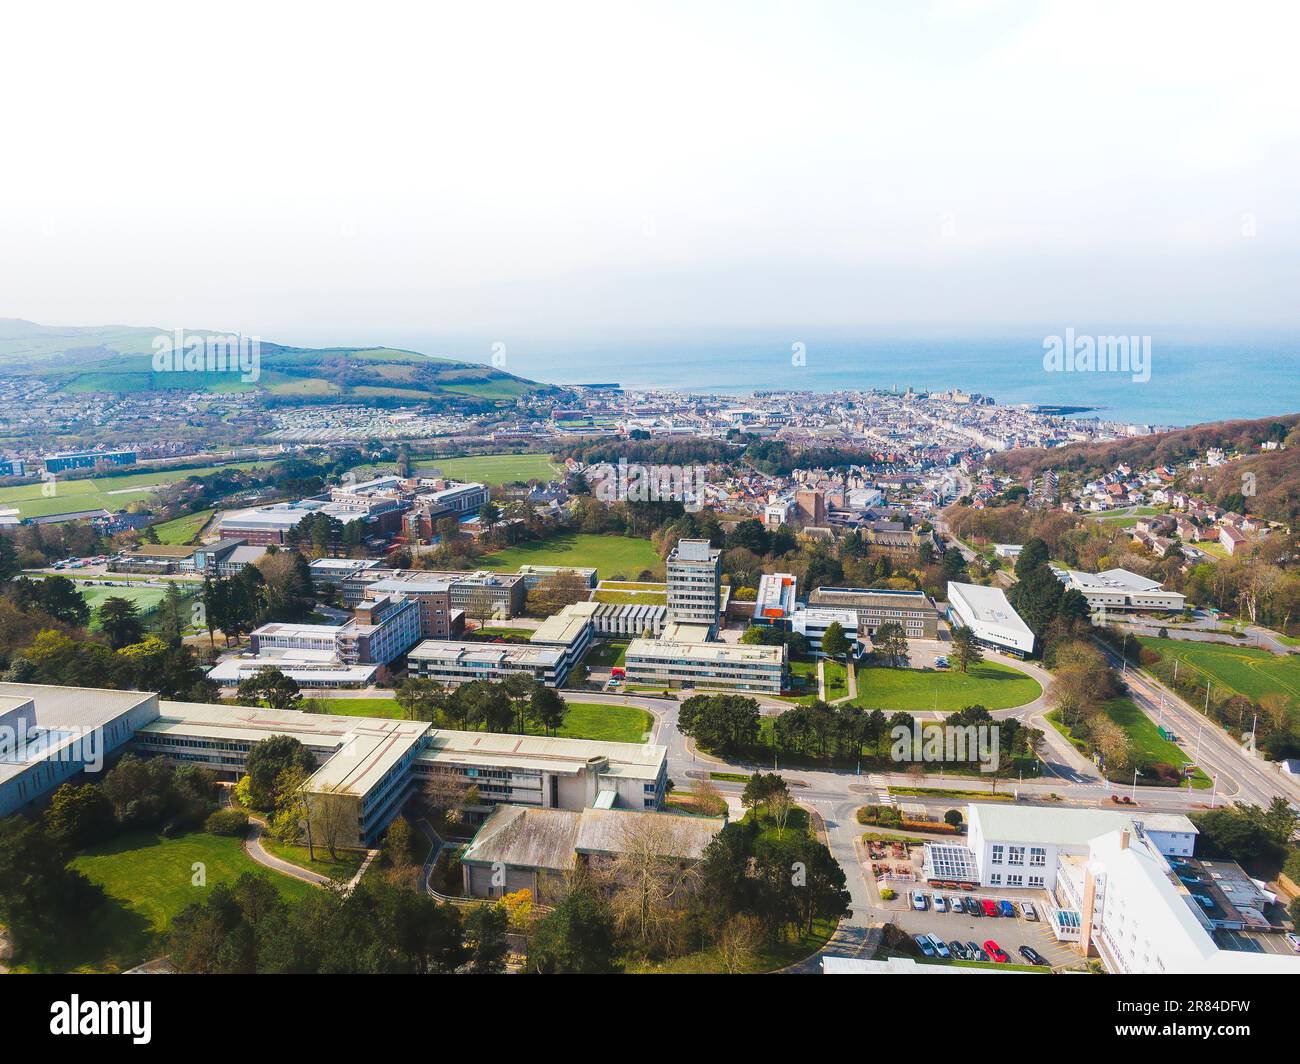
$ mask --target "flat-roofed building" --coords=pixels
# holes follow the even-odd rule
[[[539,565],[526,564],[520,566],[516,573],[523,578],[526,590],[531,590],[561,574],[574,576],[589,588],[594,588],[597,583],[597,569],[586,567]]]
[[[798,607],[790,617],[790,630],[804,636],[809,645],[809,649],[814,655],[823,656],[822,639],[832,624],[838,624],[850,646],[850,653],[857,654],[861,649],[858,612],[853,609],[838,609],[826,607]]]
[[[708,642],[677,642],[666,640],[635,639],[629,644],[625,657],[628,683],[678,688],[686,686],[779,695],[786,685],[787,650],[785,646],[765,646]]]
[[[323,557],[310,561],[309,568],[315,586],[328,585],[339,587],[345,579],[365,570],[383,567],[383,562],[379,559],[364,559]]]
[[[594,636],[604,638],[657,636],[665,629],[667,606],[588,602],[576,603],[563,608],[562,613],[589,618],[592,624]]]
[[[408,654],[408,670],[417,676],[455,685],[480,679],[495,681],[522,672],[549,686],[559,687],[564,684],[572,664],[569,652],[564,647],[439,640],[425,640]]]
[[[787,622],[796,609],[796,578],[790,573],[772,573],[761,575],[754,604],[753,623],[789,627],[781,622]]]
[[[1081,592],[1093,612],[1112,611],[1136,612],[1140,611],[1181,612],[1186,606],[1186,597],[1180,593],[1165,590],[1160,582],[1120,568],[1116,568],[1093,574],[1075,570],[1053,569],[1066,588]]]
[[[158,715],[158,695],[142,692],[10,683],[0,683],[0,817],[9,815],[29,803],[44,798],[64,782],[86,769],[102,768],[104,760],[128,742],[137,729]]]
[[[948,582],[949,623],[970,628],[979,642],[996,650],[1022,657],[1032,653],[1035,640],[1034,634],[1014,610],[1001,589],[962,583]]]
[[[808,597],[809,606],[843,609],[854,609],[857,613],[858,629],[862,638],[873,637],[880,624],[893,623],[901,625],[909,638],[935,639],[938,634],[939,610],[932,600],[922,591],[844,587],[817,587]]]
[[[721,587],[721,551],[711,547],[708,540],[679,540],[667,558],[667,603],[669,620],[707,623],[712,629],[717,627],[722,604]]]

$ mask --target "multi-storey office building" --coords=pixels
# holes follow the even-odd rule
[[[716,642],[679,642],[666,640],[636,639],[629,644],[625,657],[628,682],[675,688],[686,686],[778,695],[786,686],[787,650],[785,646],[757,646]]]
[[[902,625],[908,638],[937,639],[939,610],[924,592],[886,589],[835,587],[819,587],[808,596],[809,606],[856,610],[859,630],[863,636],[873,636],[881,624],[894,623]]]
[[[355,573],[344,578],[340,585],[344,605],[354,606],[370,595],[372,584],[378,593],[406,596],[446,594],[447,609],[464,611],[468,617],[486,613],[503,618],[515,617],[523,612],[526,592],[524,577],[517,574],[496,573],[488,570],[470,572],[381,569],[377,568]]]
[[[1094,574],[1073,570],[1053,569],[1066,588],[1080,591],[1094,612],[1131,612],[1142,611],[1165,612],[1180,612],[1186,607],[1186,597],[1180,593],[1164,590],[1161,583],[1123,569],[1113,569]]]
[[[721,607],[721,550],[712,548],[708,540],[684,540],[680,540],[667,558],[667,603],[669,620],[703,623],[715,628],[718,623]]]
[[[564,607],[561,615],[585,617],[591,622],[594,636],[604,638],[658,636],[662,633],[667,622],[667,607],[659,605],[646,605],[591,602],[580,602]]]
[[[419,677],[455,685],[476,680],[499,681],[512,674],[523,673],[549,686],[559,687],[564,684],[572,663],[570,653],[563,647],[438,640],[425,640],[408,654],[408,671]]]

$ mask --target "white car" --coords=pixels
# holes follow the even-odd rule
[[[943,913],[947,911],[947,904],[945,899],[943,896],[936,894],[934,900],[934,907],[936,912]]]
[[[1026,919],[1030,921],[1035,921],[1038,919],[1037,914],[1032,902],[1024,901],[1019,904],[1023,914]]]
[[[960,898],[954,896],[948,899],[949,910],[954,914],[959,915],[963,914],[963,907]]]
[[[1287,933],[1285,937],[1292,950],[1300,954],[1300,936],[1293,932],[1291,933]]]
[[[922,911],[927,909],[928,905],[926,895],[919,891],[914,891],[911,896],[911,903],[914,910]]]

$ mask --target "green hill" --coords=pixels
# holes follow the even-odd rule
[[[0,371],[9,376],[27,376],[47,381],[65,393],[109,393],[258,391],[270,397],[317,399],[335,396],[357,402],[414,401],[460,396],[476,400],[508,399],[547,387],[481,364],[433,357],[417,352],[381,347],[297,348],[261,341],[256,379],[245,380],[240,371],[156,371],[154,340],[172,335],[171,330],[132,326],[64,327],[46,326],[17,319],[0,319]],[[207,338],[229,335],[211,330],[187,330],[185,336]]]

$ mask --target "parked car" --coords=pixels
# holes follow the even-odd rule
[[[950,959],[951,953],[946,943],[931,933],[929,937],[931,944],[939,958],[944,959]]]
[[[1032,902],[1028,901],[1023,901],[1020,906],[1023,914],[1027,920],[1034,921],[1038,919],[1036,911]]]
[[[936,953],[927,936],[919,934],[913,937],[917,946],[926,957],[933,957]]]
[[[951,896],[949,899],[949,906],[950,910],[953,914],[960,915],[963,913],[963,906],[961,898],[956,896]]]
[[[963,899],[965,911],[970,915],[974,917],[978,917],[983,915],[983,910],[977,899],[967,896]]]
[[[936,894],[934,898],[934,907],[936,912],[943,913],[947,911],[947,904],[945,899],[942,895]]]
[[[997,904],[999,914],[1004,917],[1014,917],[1016,914],[1015,909],[1011,902],[1006,900],[1000,900]]]
[[[1008,963],[1009,957],[993,939],[984,941],[984,949],[992,961],[999,963]]]
[[[999,911],[997,905],[991,900],[985,899],[980,903],[985,916],[991,917],[995,917],[999,915]]]
[[[1018,951],[1024,960],[1031,965],[1047,965],[1046,960],[1036,950],[1031,947],[1023,944]]]
[[[1300,953],[1300,936],[1295,933],[1287,933],[1285,937],[1287,942],[1294,951]]]
[[[968,952],[971,954],[970,959],[988,962],[989,957],[985,950],[979,946],[974,942],[967,942]]]
[[[968,956],[968,948],[961,942],[956,939],[947,944],[953,956],[961,960],[968,960],[973,958]]]
[[[926,895],[920,891],[914,891],[911,896],[911,902],[913,910],[922,911],[928,909],[928,900]]]

